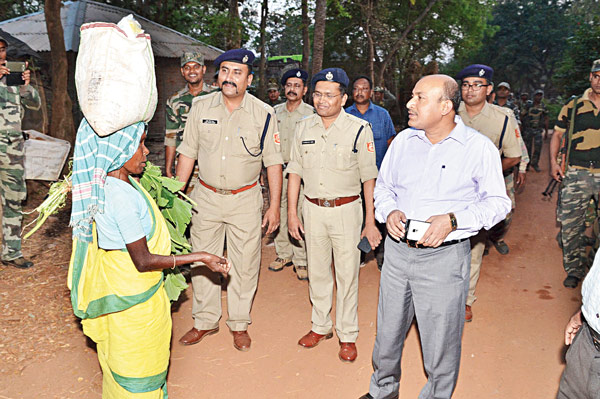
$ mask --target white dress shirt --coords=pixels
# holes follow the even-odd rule
[[[381,165],[374,193],[377,220],[384,223],[391,212],[396,209],[404,212],[407,218],[424,221],[432,216],[454,212],[459,229],[449,234],[445,241],[465,238],[475,235],[482,227],[488,229],[504,219],[511,209],[511,203],[506,193],[500,157],[497,149],[489,139],[475,130],[464,125],[460,117],[456,115],[455,120],[456,125],[447,138],[433,145],[423,131],[410,128],[399,133],[393,141]]]
[[[595,257],[594,262],[592,267],[583,281],[581,293],[582,293],[582,312],[587,322],[595,331],[600,333],[600,266],[597,264],[600,263],[600,252],[598,252]]]

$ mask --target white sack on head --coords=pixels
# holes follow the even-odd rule
[[[132,15],[128,15],[117,24],[100,22],[88,23],[81,26],[80,43],[76,64],[75,79],[79,104],[86,119],[98,135],[105,136],[140,121],[149,122],[154,114],[157,104],[157,93],[153,55],[150,36],[144,32]]]

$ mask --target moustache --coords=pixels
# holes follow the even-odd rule
[[[234,86],[237,90],[237,86],[234,82],[228,81],[223,81],[222,85],[228,84]]]
[[[288,95],[296,95],[298,94],[293,91],[289,91],[285,94]]]

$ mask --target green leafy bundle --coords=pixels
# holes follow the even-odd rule
[[[65,206],[67,197],[71,189],[71,177],[72,171],[70,170],[68,175],[64,176],[63,180],[58,181],[52,184],[49,189],[48,195],[44,201],[36,208],[29,212],[24,212],[24,214],[30,214],[34,212],[38,212],[38,216],[30,223],[23,228],[23,231],[32,224],[35,223],[35,226],[22,237],[24,241],[37,231],[44,223],[49,216],[56,214]],[[68,168],[71,169],[71,161]]]
[[[191,252],[191,247],[185,237],[186,230],[191,220],[191,215],[192,208],[195,203],[180,191],[186,184],[173,178],[164,177],[159,167],[149,162],[147,162],[144,172],[140,180],[141,184],[158,205],[165,220],[171,237],[171,252],[174,254],[186,254]],[[180,293],[188,287],[184,277],[177,266],[173,269],[165,269],[165,289],[170,300],[175,302],[179,297]]]

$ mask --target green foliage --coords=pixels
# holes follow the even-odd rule
[[[589,85],[589,75],[591,66],[593,61],[600,57],[600,26],[596,23],[588,23],[582,22],[577,24],[577,28],[574,34],[567,39],[567,47],[560,62],[558,70],[553,79],[558,88],[568,97],[572,95],[580,95]]]
[[[492,66],[495,70],[494,82],[509,81],[514,92],[529,91],[543,87],[548,94],[553,94],[551,78],[555,72],[563,52],[567,46],[566,38],[572,34],[574,27],[573,17],[569,13],[572,2],[560,0],[511,0],[499,2],[494,8],[492,24],[496,27],[496,31],[483,37],[480,47],[476,50],[456,51],[454,62],[447,67],[449,73],[455,73],[468,64],[481,63]]]
[[[0,21],[10,19],[31,13],[39,11],[42,9],[43,1],[29,0],[13,1],[15,0],[0,0]]]
[[[205,43],[221,48],[226,48],[226,41],[233,28],[229,19],[227,1],[211,0],[163,0],[158,2],[149,0],[96,0],[98,1],[131,10],[148,19],[166,26],[185,34],[189,35]],[[249,15],[252,11],[248,9],[244,9],[241,16],[242,38],[242,43],[248,42],[253,27],[249,22],[251,19]]]
[[[545,98],[542,101],[546,107],[548,111],[548,115],[549,127],[551,129],[557,119],[559,113],[563,106],[566,101],[562,101],[562,98],[559,97],[554,100],[550,100]]]
[[[174,254],[185,254],[191,252],[191,247],[184,236],[191,219],[192,205],[191,200],[186,201],[178,197],[183,196],[187,199],[180,191],[186,184],[173,178],[168,178],[163,176],[159,167],[147,162],[144,172],[140,180],[140,183],[158,205],[166,222],[171,239],[171,252]],[[184,278],[177,267],[172,270],[166,268],[163,272],[165,275],[165,289],[170,300],[175,301],[179,298],[180,292],[187,288],[187,285]]]

